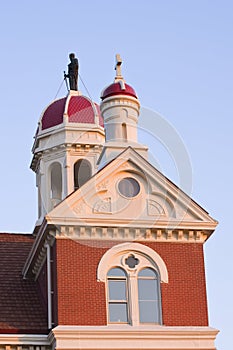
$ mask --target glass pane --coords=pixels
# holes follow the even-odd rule
[[[118,322],[122,322],[126,323],[128,322],[127,311],[127,304],[125,303],[110,303],[109,306],[109,321],[117,323]]]
[[[126,283],[123,279],[123,281],[115,280],[110,280],[108,281],[109,295],[109,300],[126,300]]]
[[[108,276],[110,276],[121,277],[121,276],[125,277],[126,275],[124,270],[120,268],[112,268],[112,269],[108,271]]]
[[[120,193],[126,197],[130,198],[134,197],[138,194],[140,190],[140,186],[138,182],[133,178],[125,178],[121,180],[118,185],[118,190],[119,188]]]
[[[155,271],[150,268],[146,268],[142,270],[138,273],[139,278],[140,277],[152,277],[157,278],[157,276],[155,272]]]
[[[142,300],[157,300],[158,298],[158,287],[157,280],[151,279],[138,279],[138,293],[139,301]]]
[[[140,319],[140,323],[158,323],[160,322],[159,315],[158,303],[155,301],[140,301],[139,304]]]

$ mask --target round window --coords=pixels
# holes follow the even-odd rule
[[[121,180],[118,185],[119,192],[124,196],[129,198],[133,198],[134,197],[138,194],[140,190],[140,186],[138,182],[133,178],[128,177]]]

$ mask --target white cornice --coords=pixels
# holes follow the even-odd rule
[[[89,226],[76,226],[69,225],[65,226],[57,226],[56,231],[56,239],[90,240],[102,240],[103,242],[107,240],[118,241],[137,241],[142,243],[145,242],[165,242],[172,243],[170,242],[185,243],[204,243],[209,235],[203,231],[193,230],[171,230],[143,228],[115,227],[107,227]]]
[[[174,239],[176,241],[180,240],[183,241],[191,241],[195,240],[204,242],[214,230],[216,226],[214,223],[200,222],[159,221],[151,220],[132,220],[123,219],[120,221],[114,218],[114,216],[107,219],[105,218],[75,218],[57,218],[46,216],[47,224],[52,224],[57,227],[61,234],[66,234],[71,233],[78,238],[81,238],[85,236],[85,238],[104,238],[106,239],[119,238],[118,233],[119,232],[120,237],[128,239],[130,235],[134,239],[140,238],[142,239],[153,240],[157,239],[168,240]],[[100,235],[93,233],[96,229],[101,231]],[[62,230],[62,227],[70,227],[69,232],[68,229]],[[84,235],[83,228],[87,228]],[[112,232],[115,228],[115,232],[113,235]],[[102,235],[102,230],[106,231]]]
[[[34,346],[49,346],[50,342],[48,338],[48,335],[26,334],[0,334],[0,346],[5,345],[9,345],[10,347],[13,345],[21,345],[25,346],[29,345]]]
[[[85,327],[75,326],[59,326],[53,329],[49,336],[54,348],[61,349],[106,349],[122,350],[131,349],[159,349],[157,350],[165,349],[182,350],[204,349],[212,350],[216,349],[214,343],[218,330],[208,327],[177,327],[155,326],[142,326],[134,327],[127,325],[120,326]]]

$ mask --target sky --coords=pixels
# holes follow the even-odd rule
[[[80,83],[80,90],[99,103],[101,90],[114,79],[115,54],[120,53],[123,60],[122,70],[125,80],[135,88],[141,103],[140,130],[139,135],[143,143],[149,143],[151,156],[159,168],[169,178],[186,191],[220,223],[215,232],[205,244],[205,257],[210,326],[220,330],[216,343],[218,350],[232,350],[233,281],[232,264],[232,192],[233,106],[233,2],[225,0],[169,0],[119,1],[103,0],[96,1],[44,0],[37,1],[27,0],[1,1],[0,8],[1,130],[0,144],[1,150],[1,170],[0,175],[1,197],[1,208],[0,231],[5,232],[32,232],[37,216],[37,199],[34,173],[29,169],[31,158],[31,148],[38,120],[43,110],[54,98],[66,96],[66,88],[63,82],[63,71],[67,68],[69,52],[75,52],[80,61],[80,75],[84,84]],[[158,124],[151,122],[153,115]]]

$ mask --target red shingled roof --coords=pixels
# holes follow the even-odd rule
[[[101,115],[100,110],[98,104],[94,103],[88,98],[84,96],[67,96],[69,97],[62,98],[53,102],[48,106],[44,112],[41,120],[42,124],[42,130],[44,130],[54,126],[59,125],[63,123],[63,116],[66,108],[67,110],[68,119],[69,123],[82,123],[95,124],[95,115],[97,115],[99,120],[99,125],[103,127],[103,118]]]
[[[33,243],[33,239],[32,235],[18,234],[0,233],[0,333],[26,333],[43,334],[48,332],[47,325],[46,312],[41,304],[36,282],[28,279],[24,280],[22,276],[22,271],[25,261]]]
[[[118,95],[128,95],[137,98],[137,96],[135,90],[129,85],[125,83],[123,86],[119,80],[118,82],[114,83],[113,83],[104,89],[101,95],[101,99],[103,100],[108,97]]]

